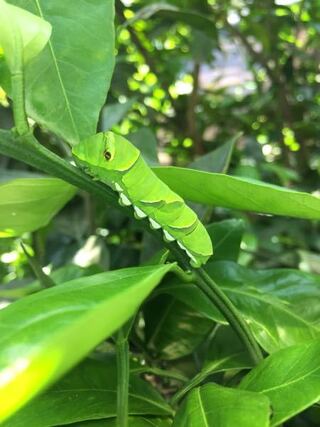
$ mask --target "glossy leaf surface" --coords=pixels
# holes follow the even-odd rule
[[[266,272],[256,272],[252,270],[248,270],[234,263],[233,262],[220,262],[208,264],[207,270],[217,283],[250,323],[256,338],[260,344],[267,352],[271,353],[288,346],[309,341],[320,336],[320,329],[315,318],[319,312],[319,277],[294,270],[270,270]],[[176,278],[159,288],[159,292],[163,291],[179,299],[201,313],[218,322],[225,322],[220,313],[212,307],[209,301],[199,291],[195,285],[181,283]],[[282,294],[291,295],[284,299],[280,298],[281,292],[281,283],[284,287]],[[309,309],[303,299],[311,301]],[[259,286],[264,276],[264,288]],[[278,287],[274,286],[273,281],[277,278]],[[300,279],[300,287],[296,285]]]
[[[173,424],[174,427],[190,427],[188,426],[207,427],[211,426],[220,427],[269,427],[269,399],[258,393],[240,393],[240,390],[223,387],[216,384],[207,384],[203,386],[195,389],[189,393],[184,403],[177,414]]]
[[[36,398],[2,425],[9,427],[21,427],[28,425],[35,427],[61,425],[95,419],[113,418],[116,414],[116,396],[117,380],[115,359],[110,357],[102,361],[90,359],[86,360],[75,368],[51,388]],[[158,416],[170,415],[172,410],[162,397],[146,382],[133,375],[130,379],[129,404],[129,413],[133,415]]]
[[[280,215],[290,216],[299,218],[316,219],[320,219],[320,198],[307,193],[295,191],[258,181],[226,175],[198,171],[190,169],[174,167],[159,167],[152,170],[173,190],[179,194],[184,198],[191,201],[208,205],[220,206],[228,208]]]
[[[29,61],[40,53],[50,38],[51,32],[51,25],[43,19],[21,8],[8,4],[5,0],[0,0],[0,46],[3,50],[11,72],[15,72],[20,71],[15,68],[17,65],[17,55],[21,55],[24,64],[27,64]]]
[[[20,178],[8,182],[0,183],[0,237],[5,237],[15,235],[20,235],[24,233],[36,230],[47,225],[54,216],[75,194],[76,188],[65,182],[59,179],[53,178]]]
[[[2,421],[12,414],[46,386],[55,381],[78,362],[100,342],[111,334],[133,315],[136,309],[167,272],[171,269],[172,265],[124,269],[73,280],[62,285],[42,291],[17,301],[0,311],[1,334],[0,339],[0,399],[3,403],[0,408],[0,420]]]
[[[270,356],[251,371],[241,382],[240,388],[257,392],[262,393],[269,397],[273,410],[273,414],[271,422],[271,426],[275,426],[279,425],[296,414],[315,403],[320,399],[320,365],[319,361],[320,345],[320,340],[309,343],[284,349]]]

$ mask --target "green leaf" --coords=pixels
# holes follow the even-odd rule
[[[155,134],[148,128],[141,127],[138,131],[133,133],[129,135],[129,139],[141,152],[143,156],[146,161],[150,166],[154,166],[159,164],[157,152],[157,140]]]
[[[203,386],[195,389],[189,393],[184,403],[179,410],[174,420],[173,427],[183,427],[188,426],[207,427],[211,426],[218,427],[269,427],[269,398],[258,393],[246,392],[213,384],[207,384]]]
[[[75,194],[76,188],[65,182],[59,179],[53,178],[20,178],[4,183],[0,183],[0,237],[5,237],[17,235],[36,230],[47,225],[56,214]]]
[[[209,376],[215,373],[229,371],[241,370],[252,367],[252,361],[249,355],[245,350],[242,343],[234,332],[229,326],[217,325],[212,338],[202,346],[202,351],[205,355],[205,360],[202,368],[196,375],[183,385],[173,397],[172,402],[177,402],[189,391],[193,388],[199,385]]]
[[[212,327],[212,321],[203,316],[198,312],[193,310],[187,305],[180,302],[180,301],[166,295],[162,295],[152,300],[144,306],[144,316],[146,323],[145,330],[148,347],[153,350],[156,354],[160,354],[162,359],[171,360],[179,358],[189,354],[205,339]]]
[[[282,269],[254,270],[245,268],[234,264],[229,264],[226,280],[235,280],[239,282],[246,283],[255,287],[262,293],[270,294],[285,302],[286,306],[298,316],[304,319],[309,323],[320,328],[320,276],[316,274],[312,274],[293,269]]]
[[[240,246],[244,230],[244,223],[242,220],[234,219],[229,219],[222,221],[208,225],[207,230],[211,238],[214,250],[214,260],[228,260],[237,261],[239,254],[240,250]]]
[[[236,136],[218,148],[198,158],[188,165],[191,169],[195,169],[203,171],[219,173],[226,173],[229,167],[230,162],[234,146],[240,135],[236,135]]]
[[[251,368],[252,364],[252,361],[249,355],[244,348],[238,337],[230,326],[218,325],[213,338],[209,341],[205,356],[203,371],[210,372],[218,372],[239,369]]]
[[[11,72],[16,72],[16,55],[20,55],[20,49],[22,52],[23,63],[26,64],[33,58],[39,54],[47,43],[51,34],[51,25],[45,20],[18,7],[13,6],[2,0],[0,0],[0,46],[4,51],[5,58],[10,68]]]
[[[52,3],[44,0],[27,1],[23,0],[10,0],[11,3],[26,9],[50,22],[53,29],[52,37],[44,50],[28,66],[26,72],[26,90],[27,112],[34,120],[63,138],[71,144],[75,144],[80,140],[95,133],[100,110],[105,100],[110,83],[114,65],[114,0],[97,0],[93,3],[82,0],[75,2],[66,2],[62,0],[56,0]]]
[[[320,365],[319,361],[320,347],[320,340],[309,343],[284,349],[270,356],[251,371],[242,381],[240,385],[241,389],[262,393],[269,397],[272,405],[273,413],[271,421],[271,426],[276,426],[281,424],[288,419],[315,403],[320,399]]]
[[[133,18],[126,22],[126,26],[131,25],[138,20],[147,20],[156,15],[156,17],[161,17],[174,22],[180,21],[206,33],[209,37],[216,36],[216,31],[215,22],[208,18],[206,15],[198,13],[198,12],[185,9],[180,9],[172,5],[164,3],[154,3],[141,9],[137,12]]]
[[[291,345],[303,343],[319,336],[320,332],[320,277],[292,269],[278,269],[263,271],[247,269],[234,263],[215,263],[210,266],[209,270],[211,275],[226,289],[230,296],[248,318],[253,321],[253,330],[258,341],[269,353]]]
[[[306,305],[301,302],[301,306],[297,308],[293,302],[295,297],[290,297],[286,300],[282,300],[278,296],[281,292],[279,287],[277,293],[267,289],[273,279],[271,274],[266,282],[265,289],[261,288],[260,283],[262,272],[255,272],[228,261],[207,264],[206,268],[208,272],[249,322],[256,339],[265,350],[270,353],[277,351],[281,348],[309,341],[320,336],[320,328],[314,320],[313,309],[316,313],[320,311],[319,298],[310,306],[310,314]],[[209,318],[223,324],[225,320],[218,311],[213,308],[207,298],[201,294],[195,285],[182,283],[176,277],[159,288],[156,292],[164,292],[173,296]],[[291,276],[295,272],[290,270],[281,275],[281,280],[285,285],[285,292],[294,294],[297,285],[295,276],[290,287]],[[301,284],[308,282],[308,277],[301,273]],[[315,279],[311,280],[311,289],[316,287]],[[304,306],[307,313],[302,312]],[[282,283],[278,280],[278,286]],[[317,285],[319,290],[319,279]],[[296,299],[300,298],[298,293]]]
[[[62,284],[73,279],[92,275],[97,273],[101,273],[102,269],[97,265],[84,268],[74,264],[70,264],[62,267],[50,273],[50,276],[56,285]],[[18,299],[38,291],[42,289],[40,282],[36,280],[26,284],[25,280],[19,281],[14,280],[8,284],[4,284],[0,286],[0,298],[10,299],[11,300]]]
[[[137,99],[133,98],[123,103],[118,103],[108,104],[103,108],[102,113],[102,131],[106,131],[110,130],[113,126],[117,124],[125,117],[127,113],[131,110],[132,106]]]
[[[88,359],[79,365],[48,390],[37,397],[2,425],[9,427],[22,427],[27,426],[40,427],[44,425],[43,420],[49,426],[63,425],[82,421],[115,417],[116,412],[117,375],[115,358],[111,358],[101,361]],[[133,415],[146,415],[161,416],[173,414],[171,408],[150,384],[133,375],[130,379],[129,402],[129,413]]]
[[[320,198],[307,193],[295,191],[258,181],[221,174],[203,172],[189,169],[174,167],[157,167],[153,169],[157,176],[165,182],[170,188],[178,193],[184,198],[193,202],[209,205],[222,206],[227,208],[295,217],[309,219],[320,219]]]
[[[16,411],[36,394],[55,381],[78,362],[100,342],[111,334],[132,316],[142,302],[167,272],[173,268],[174,264],[170,265],[134,268],[98,274],[90,277],[76,279],[57,287],[42,291],[17,301],[0,311],[0,324],[2,328],[0,339],[0,401],[0,421],[4,420]]]

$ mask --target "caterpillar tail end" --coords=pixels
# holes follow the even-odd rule
[[[194,260],[194,257],[192,260],[190,257],[190,263],[191,267],[196,268],[200,268],[204,263],[198,260]]]

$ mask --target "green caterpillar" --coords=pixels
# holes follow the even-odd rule
[[[159,179],[147,165],[138,149],[126,139],[111,132],[100,133],[80,142],[72,151],[77,164],[96,179],[106,184],[119,193],[119,201],[121,205],[126,206],[133,205],[135,218],[140,219],[148,217],[152,229],[163,229],[164,239],[169,242],[175,241],[186,253],[190,259],[190,264],[197,268],[204,264],[212,254],[212,244],[209,236],[205,228],[198,218],[195,212],[185,204],[184,200]]]

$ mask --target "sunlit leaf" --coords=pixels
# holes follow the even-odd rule
[[[207,384],[203,386],[195,389],[189,393],[184,403],[178,412],[174,421],[173,427],[195,426],[200,427],[206,427],[210,426],[221,427],[231,426],[244,427],[268,427],[270,410],[269,405],[269,399],[259,393],[240,392],[240,390],[224,387],[214,384]]]
[[[241,382],[240,387],[243,390],[248,390],[261,393],[269,397],[273,410],[271,422],[271,426],[277,426],[301,411],[315,403],[320,399],[320,365],[319,361],[320,345],[320,340],[309,343],[284,349],[270,356],[251,371]]]
[[[17,235],[36,230],[48,224],[55,215],[75,194],[76,188],[61,180],[54,178],[19,178],[8,182],[0,183],[0,237],[5,237]]]
[[[0,0],[0,48],[3,49],[6,60],[12,72],[18,72],[17,65],[17,55],[21,54],[24,64],[27,64],[29,61],[40,53],[47,43],[51,34],[51,26],[46,20],[26,11],[23,9],[9,4],[3,0]]]
[[[320,219],[320,198],[307,193],[292,190],[258,181],[221,174],[203,172],[189,169],[174,167],[158,167],[153,169],[156,174],[172,189],[186,199],[198,203],[256,212],[310,219]]]
[[[44,419],[46,424],[51,426],[67,424],[89,420],[111,418],[116,416],[117,376],[115,358],[110,357],[102,361],[87,359],[75,368],[52,387],[37,397],[2,425],[7,427],[42,426]],[[172,411],[170,407],[151,385],[132,374],[130,378],[129,403],[129,413],[134,415],[155,416],[171,415]]]
[[[15,412],[35,395],[60,377],[78,362],[99,343],[111,334],[132,316],[142,302],[173,265],[167,265],[124,269],[77,279],[59,286],[42,291],[17,301],[0,311],[0,324],[2,328],[0,338],[0,399],[2,403],[0,407],[0,420],[3,421]]]

